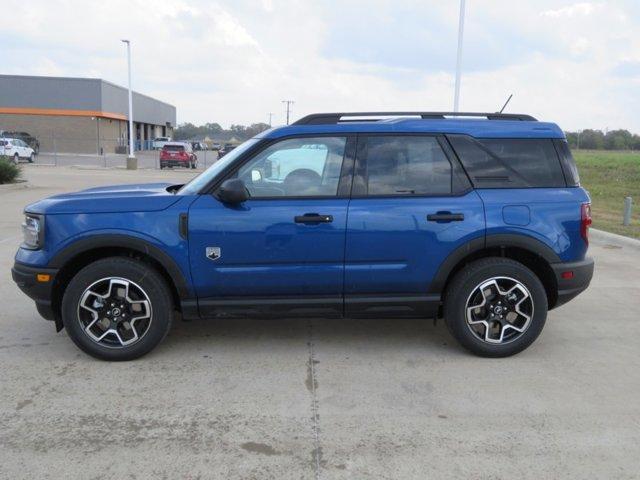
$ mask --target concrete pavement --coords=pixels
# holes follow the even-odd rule
[[[0,193],[0,427],[0,478],[69,478],[380,479],[592,479],[632,479],[640,476],[640,251],[617,245],[594,243],[590,252],[596,259],[596,274],[590,289],[571,303],[551,312],[542,336],[526,351],[509,359],[480,359],[458,348],[442,323],[420,320],[228,320],[176,323],[166,340],[149,355],[137,361],[117,364],[97,361],[77,350],[64,331],[56,335],[52,324],[39,317],[32,302],[13,284],[9,272],[20,237],[21,212],[25,204],[54,193],[107,184],[162,180],[183,182],[194,174],[186,170],[136,172],[26,166],[31,188]]]

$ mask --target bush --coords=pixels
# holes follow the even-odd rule
[[[0,184],[13,183],[19,178],[20,174],[20,167],[14,164],[8,157],[4,156],[0,156]]]

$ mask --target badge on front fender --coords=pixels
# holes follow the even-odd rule
[[[214,261],[220,258],[221,256],[221,248],[219,247],[206,247],[206,257],[211,260]]]

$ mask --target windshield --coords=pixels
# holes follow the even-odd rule
[[[189,195],[193,195],[198,193],[203,188],[231,163],[261,140],[258,138],[254,138],[247,141],[235,148],[221,159],[217,161],[205,171],[191,180],[191,181],[183,186],[176,194]]]

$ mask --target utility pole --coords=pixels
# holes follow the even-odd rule
[[[129,152],[127,166],[128,170],[130,164],[132,165],[131,169],[136,169],[137,165],[133,166],[134,162],[130,162],[129,159],[135,159],[134,147],[133,128],[133,117],[132,96],[131,73],[131,63],[130,40],[124,39],[121,41],[126,44],[127,48],[128,72],[128,109],[129,131]]]
[[[291,105],[295,103],[295,101],[291,100],[283,100],[282,103],[286,104],[286,124],[289,125],[290,115]]]
[[[274,113],[270,112],[268,114],[269,119],[268,124],[270,128],[272,125],[272,120],[273,114]]]
[[[458,31],[458,38],[457,53],[454,98],[454,112],[458,112],[459,108],[459,99],[461,75],[462,61],[463,32],[464,30],[465,2],[465,0],[460,0],[459,26]]]

